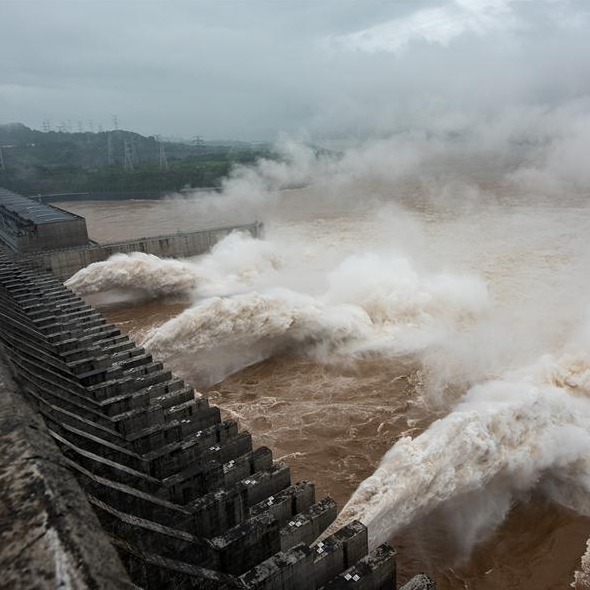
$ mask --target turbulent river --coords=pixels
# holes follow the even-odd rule
[[[406,205],[386,201],[365,210],[351,209],[337,213],[303,208],[266,222],[264,240],[234,235],[217,245],[211,254],[188,261],[163,261],[142,255],[117,257],[79,273],[70,283],[110,319],[152,351],[253,434],[256,443],[266,445],[291,465],[293,478],[315,481],[318,498],[329,493],[343,509],[339,522],[356,517],[368,524],[373,544],[389,539],[397,549],[400,580],[424,570],[435,578],[440,589],[503,589],[536,590],[569,588],[590,534],[590,328],[588,309],[590,207],[584,201],[560,202],[526,200],[496,186],[460,203]],[[64,203],[57,205],[87,217],[93,239],[113,240],[205,226],[200,209],[183,200]]]

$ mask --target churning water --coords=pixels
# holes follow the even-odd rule
[[[372,545],[391,539],[399,551],[398,564],[402,580],[418,571],[429,571],[443,589],[568,589],[590,533],[590,339],[588,243],[590,208],[584,201],[562,202],[531,200],[496,186],[465,198],[443,204],[419,199],[394,199],[332,213],[302,209],[267,223],[264,240],[233,234],[217,245],[210,254],[187,261],[162,260],[142,254],[120,255],[82,270],[69,281],[69,286],[103,308],[104,313],[201,390],[207,391],[215,403],[292,466],[294,477],[315,480],[319,494],[331,494],[342,508],[337,525],[356,517],[368,525]],[[170,210],[170,203],[117,203],[119,212],[128,208],[144,235],[167,231],[152,213],[141,226],[141,208]],[[63,205],[90,218],[94,238],[119,238],[116,219],[101,226],[100,207]],[[175,201],[172,208],[184,211],[185,222],[194,214],[189,201]],[[305,201],[306,190],[289,194]]]

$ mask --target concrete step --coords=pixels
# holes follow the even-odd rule
[[[315,500],[315,489],[313,484],[308,481],[301,481],[286,488],[275,495],[272,495],[260,502],[250,507],[249,511],[250,515],[254,516],[263,512],[271,512],[277,519],[281,528],[282,528],[298,514],[308,510]]]
[[[304,511],[297,514],[290,519],[280,531],[280,538],[281,550],[285,551],[300,543],[311,544],[333,523],[337,516],[337,509],[336,504],[331,498],[327,497],[312,505]]]

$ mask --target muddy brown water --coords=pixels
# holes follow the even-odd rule
[[[89,236],[94,239],[101,242],[114,242],[137,238],[174,233],[180,231],[193,231],[212,227],[228,225],[227,219],[222,216],[210,217],[206,220],[197,215],[187,216],[183,206],[184,200],[179,197],[162,200],[144,200],[57,202],[51,203],[58,207],[72,212],[86,219]]]
[[[270,446],[276,459],[284,459],[291,467],[293,480],[306,479],[315,482],[317,498],[330,494],[341,508],[360,482],[372,473],[384,454],[401,435],[418,435],[440,416],[422,401],[423,375],[411,359],[391,361],[373,355],[355,363],[323,365],[293,351],[287,352],[245,368],[212,385],[203,386],[198,358],[191,364],[170,362],[173,368],[221,407],[226,417],[238,419],[241,425],[252,433],[255,444]],[[564,590],[569,587],[590,533],[590,520],[532,493],[528,500],[515,503],[503,524],[490,536],[478,543],[470,556],[459,559],[442,518],[436,513],[404,530],[392,540],[398,551],[398,573],[400,582],[422,570],[435,578],[440,590],[505,590]],[[87,217],[92,237],[103,240],[162,233],[179,228],[186,229],[199,220],[166,219],[165,205],[157,202],[126,202],[117,203],[66,203],[62,206]],[[191,303],[187,301],[166,301],[105,303],[99,298],[94,300],[108,318],[137,339],[149,329],[177,315]],[[496,263],[512,269],[521,263],[518,254],[509,249],[494,253]],[[530,260],[549,256],[546,250],[527,244]],[[130,232],[124,217],[133,219],[134,230]],[[501,294],[507,285],[501,283],[497,291]],[[557,244],[557,256],[567,256],[560,249]],[[445,231],[439,228],[432,231],[435,236]],[[584,223],[588,224],[590,216],[586,210]],[[576,219],[580,213],[575,211],[570,215]]]

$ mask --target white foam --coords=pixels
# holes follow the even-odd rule
[[[116,290],[132,290],[153,297],[176,295],[190,295],[196,292],[204,294],[225,293],[243,289],[262,273],[278,268],[281,264],[280,258],[273,252],[271,244],[253,238],[248,234],[233,232],[214,246],[209,254],[193,260],[162,259],[154,255],[137,252],[126,254],[115,254],[105,261],[94,263],[79,271],[66,282],[67,286],[80,295]]]
[[[324,294],[316,296],[283,288],[264,289],[227,297],[216,297],[197,302],[194,306],[149,333],[143,345],[164,358],[177,354],[229,345],[244,346],[275,338],[281,338],[281,343],[313,345],[315,353],[321,349],[346,354],[372,349],[400,354],[423,349],[487,309],[489,301],[485,285],[479,279],[446,275],[421,276],[412,266],[408,259],[398,256],[368,254],[346,258],[327,278],[328,288]]]
[[[311,341],[318,342],[329,342],[333,347],[353,339],[361,339],[370,332],[371,324],[369,317],[359,308],[344,305],[329,307],[311,296],[297,293],[284,289],[274,289],[262,294],[255,292],[223,298],[217,297],[201,301],[178,316],[151,331],[143,344],[152,352],[165,356],[227,345],[244,346],[263,340],[287,335],[295,342]]]
[[[584,514],[590,514],[590,384],[587,377],[590,366],[590,356],[581,353],[574,356],[564,355],[557,359],[543,358],[534,367],[472,387],[453,411],[433,424],[421,435],[413,439],[407,437],[397,442],[383,458],[374,474],[361,483],[329,531],[356,518],[367,524],[372,547],[385,541],[416,519],[425,515],[453,500],[454,518],[461,522],[460,533],[468,545],[474,543],[483,531],[498,524],[507,513],[514,497],[541,485],[549,496]],[[462,504],[461,497],[469,500]]]
[[[115,254],[105,261],[94,263],[76,273],[64,284],[80,295],[96,293],[117,289],[121,290],[130,289],[142,291],[151,296],[179,295],[189,293],[196,288],[199,282],[199,277],[193,265],[186,261],[167,259],[161,259],[156,256],[139,252],[135,252],[128,254]]]
[[[580,569],[574,573],[574,580],[570,585],[577,590],[588,590],[590,587],[590,538],[586,545],[586,551],[582,556],[580,562]]]

